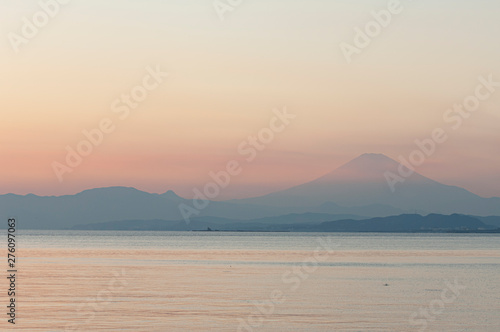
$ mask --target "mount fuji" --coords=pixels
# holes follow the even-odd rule
[[[436,213],[449,214],[453,213],[470,214],[483,216],[500,214],[500,198],[484,198],[474,194],[460,187],[445,185],[424,176],[416,172],[407,177],[401,182],[396,183],[393,191],[386,178],[386,174],[390,172],[397,175],[401,166],[398,162],[382,154],[363,154],[331,172],[311,182],[260,197],[237,200],[240,204],[289,207],[298,206],[311,206],[328,202],[333,202],[339,205],[352,207],[371,205],[375,204],[389,206],[402,210],[423,213]]]

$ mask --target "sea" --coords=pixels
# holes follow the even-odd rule
[[[500,331],[500,234],[313,233],[201,232],[66,231],[20,230],[16,233],[15,296],[15,324],[9,321],[10,288],[6,231],[1,231],[4,242],[4,260],[1,305],[4,309],[0,323],[0,331],[304,331]]]

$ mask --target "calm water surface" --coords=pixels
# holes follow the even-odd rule
[[[30,331],[358,331],[500,331],[500,235],[454,234],[286,233],[56,231],[19,230],[18,235],[18,316],[15,330]],[[4,318],[0,324],[0,330],[12,330]]]
[[[316,238],[329,238],[338,244],[337,250],[467,250],[500,249],[500,235],[490,234],[396,234],[374,233],[298,233],[222,232],[160,232],[108,231],[50,231],[20,230],[20,240],[23,246],[29,248],[84,248],[161,249],[229,249],[268,250],[314,250],[317,246]]]

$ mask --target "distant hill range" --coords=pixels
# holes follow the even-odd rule
[[[247,230],[255,229],[260,230],[270,230],[277,226],[281,229],[288,229],[290,224],[295,225],[303,224],[304,225],[314,225],[325,221],[350,219],[355,220],[364,219],[363,217],[352,215],[336,215],[317,213],[304,213],[302,214],[291,214],[274,217],[269,217],[250,220],[240,220],[215,217],[201,217],[193,219],[188,225],[184,220],[163,220],[159,219],[147,220],[127,220],[85,224],[73,226],[72,229],[77,230],[163,230],[176,231],[199,230],[205,230],[209,227],[216,229],[222,229],[226,230],[230,229]]]
[[[383,155],[377,154],[364,154],[333,171],[311,182],[260,197],[236,200],[210,202],[207,208],[200,210],[192,221],[200,222],[205,217],[226,219],[241,225],[245,223],[277,224],[314,223],[350,219],[355,220],[415,213],[425,215],[430,213],[447,215],[456,213],[467,215],[479,216],[477,220],[491,224],[500,223],[496,216],[500,216],[500,198],[484,198],[458,187],[444,185],[416,173],[411,174],[403,183],[396,183],[394,193],[387,183],[385,175],[388,171],[398,175],[399,163]],[[160,194],[153,194],[126,187],[111,187],[86,190],[75,195],[57,196],[17,195],[13,194],[0,195],[0,217],[4,219],[11,216],[18,217],[18,227],[38,229],[70,229],[77,225],[115,221],[131,220],[168,221],[175,222],[183,219],[178,206],[182,204],[193,206],[192,200],[183,198],[170,191]]]
[[[73,226],[74,230],[118,230],[141,231],[184,231],[188,230],[227,231],[269,231],[292,232],[495,232],[500,232],[500,227],[488,225],[473,217],[458,214],[448,215],[430,214],[426,216],[415,214],[406,214],[395,216],[374,218],[359,220],[345,219],[320,222],[326,215],[305,214],[303,215],[287,216],[275,220],[271,218],[263,220],[250,220],[236,223],[232,220],[216,218],[204,218],[193,220],[189,227],[184,221],[150,220],[129,220],[81,225]],[[280,222],[288,219],[288,223]]]

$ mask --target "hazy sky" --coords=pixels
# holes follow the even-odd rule
[[[455,130],[442,118],[448,108],[474,94],[480,75],[500,80],[500,1],[401,0],[401,10],[348,64],[339,46],[343,42],[353,44],[356,27],[364,28],[373,18],[370,12],[388,9],[388,1],[318,0],[245,0],[220,19],[210,0],[121,1],[74,0],[62,6],[35,35],[14,52],[8,33],[22,35],[23,17],[32,18],[40,9],[38,1],[0,1],[0,89],[1,93],[0,150],[0,193],[53,195],[70,194],[94,187],[121,185],[159,193],[171,189],[187,197],[194,187],[200,187],[210,180],[208,172],[222,170],[230,159],[245,160],[238,152],[239,144],[268,125],[275,108],[286,108],[297,117],[259,153],[254,161],[243,164],[243,170],[219,198],[253,196],[312,180],[365,152],[383,153],[394,159],[401,155],[407,157],[416,147],[414,140],[428,138],[434,128],[441,127],[451,135],[417,170],[424,175],[444,183],[461,186],[483,196],[500,196],[500,88],[480,104],[479,108]],[[111,118],[117,129],[103,137],[103,142],[60,182],[52,169],[52,162],[65,163],[66,146],[74,147],[85,138],[81,131],[95,129],[103,118]],[[112,110],[112,102],[142,83],[148,67],[159,66],[170,75],[122,120]]]

